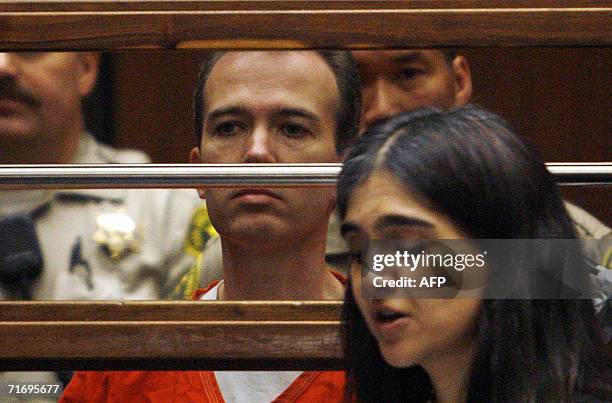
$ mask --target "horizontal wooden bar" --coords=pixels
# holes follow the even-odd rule
[[[342,349],[340,335],[340,302],[312,302],[56,302],[4,302],[0,304],[0,332],[2,339],[0,346],[0,370],[53,370],[208,369],[265,370],[342,369]]]
[[[297,319],[305,321],[334,321],[339,319],[341,307],[340,302],[313,301],[296,301],[292,302],[278,301],[239,301],[231,302],[209,301],[36,301],[0,301],[0,322],[7,322],[92,321],[100,322],[107,321],[223,321],[293,321]]]
[[[564,1],[503,2],[499,1],[334,1],[156,1],[92,2],[79,1],[35,2],[0,2],[0,49],[13,50],[156,48],[160,49],[191,48],[269,49],[436,47],[461,46],[612,46],[612,8],[608,2]]]
[[[98,323],[87,322],[33,323],[22,322],[0,323],[0,328],[3,340],[0,350],[0,370],[76,370],[99,369],[109,370],[142,369],[203,369],[268,370],[325,369],[341,367],[341,344],[339,340],[340,322],[256,322],[132,322]]]
[[[525,8],[601,8],[610,6],[609,0],[514,0],[510,2],[506,0],[359,0],[294,0],[290,1],[274,0],[174,0],[157,1],[145,0],[126,0],[122,1],[102,0],[77,1],[47,0],[30,1],[24,0],[0,1],[0,11],[45,12],[62,11],[71,12],[83,11],[145,11],[237,11],[316,10],[384,10],[407,9],[468,9],[487,8],[502,9]]]

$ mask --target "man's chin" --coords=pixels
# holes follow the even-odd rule
[[[259,214],[256,216],[246,214],[233,218],[230,226],[225,231],[221,227],[218,232],[223,235],[224,233],[233,238],[244,240],[248,239],[252,241],[264,241],[269,242],[275,239],[285,239],[290,229],[289,225],[277,217]]]

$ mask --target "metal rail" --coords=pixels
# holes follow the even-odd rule
[[[174,188],[251,186],[260,187],[311,187],[334,186],[342,164],[181,164],[95,165],[83,164],[81,165],[0,165],[0,189],[25,189],[32,188],[55,189],[84,188]],[[548,163],[547,166],[560,185],[612,185],[612,162],[601,163]]]

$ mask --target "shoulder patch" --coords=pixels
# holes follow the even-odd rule
[[[186,253],[192,256],[197,257],[205,247],[206,243],[209,239],[218,235],[215,229],[212,225],[209,218],[207,209],[205,205],[201,205],[195,210],[189,225],[188,232],[186,237],[184,249]]]
[[[202,254],[200,253],[194,263],[182,277],[181,277],[176,285],[171,292],[168,299],[173,300],[191,300],[191,297],[194,291],[200,287],[202,259]]]
[[[612,270],[612,246],[610,246],[605,252],[603,256],[601,264],[608,269]]]

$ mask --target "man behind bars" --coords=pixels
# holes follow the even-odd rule
[[[321,163],[340,162],[344,151],[357,135],[360,100],[357,68],[348,52],[230,52],[216,54],[202,65],[194,103],[196,127],[201,147],[192,149],[190,161],[209,163]],[[325,243],[329,216],[335,205],[335,190],[331,188],[271,188],[200,189],[202,198],[205,191],[210,218],[220,235],[223,263],[223,279],[196,293],[196,298],[206,300],[341,300],[344,290],[342,276],[327,269],[325,261]],[[102,397],[112,401],[164,401],[245,402],[285,401],[292,402],[341,401],[343,396],[344,372],[315,372],[279,371],[222,372],[198,372],[132,372],[78,373],[62,397],[64,402],[96,401]]]
[[[48,190],[30,189],[26,190],[0,190],[0,299],[39,300],[157,299],[161,296],[162,289],[173,273],[177,276],[193,263],[194,258],[183,252],[186,236],[193,210],[201,203],[189,190],[140,190],[130,189]],[[149,161],[143,153],[131,150],[116,150],[98,143],[85,129],[81,100],[95,87],[98,69],[98,55],[90,52],[77,53],[57,52],[23,52],[19,53],[0,53],[0,164],[131,163],[144,163]],[[25,381],[66,382],[67,373],[59,373],[60,379],[53,373],[0,373],[0,382]]]

